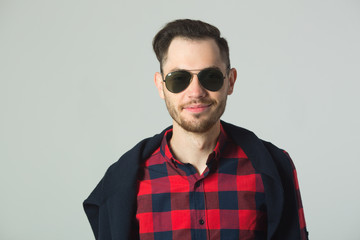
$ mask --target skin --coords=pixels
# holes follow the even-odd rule
[[[170,146],[175,158],[184,163],[190,163],[196,168],[199,174],[202,174],[206,168],[206,162],[210,153],[213,151],[220,133],[220,118],[225,109],[227,96],[232,94],[237,75],[236,69],[232,68],[226,75],[226,66],[222,58],[218,47],[213,39],[195,40],[186,39],[186,38],[177,37],[172,40],[167,53],[166,60],[163,64],[163,68],[164,76],[169,73],[181,69],[186,70],[196,74],[202,69],[210,67],[217,67],[222,71],[225,77],[223,87],[218,91],[214,92],[204,89],[198,80],[197,75],[193,75],[190,85],[182,92],[175,94],[168,91],[163,80],[161,73],[155,73],[154,81],[160,97],[164,99],[169,113],[173,119],[173,135],[170,141]]]

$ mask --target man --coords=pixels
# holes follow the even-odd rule
[[[159,239],[308,239],[295,169],[288,155],[270,143],[260,140],[251,132],[219,120],[225,109],[227,98],[233,91],[237,75],[236,69],[230,67],[229,50],[226,40],[222,38],[217,28],[204,22],[191,20],[177,20],[167,24],[154,38],[153,47],[160,64],[160,72],[155,73],[154,81],[160,96],[164,99],[168,110],[173,120],[173,125],[154,137],[143,140],[110,167],[101,181],[84,203],[84,207],[95,235],[96,239],[140,239],[144,240]]]

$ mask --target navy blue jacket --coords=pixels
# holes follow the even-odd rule
[[[135,219],[136,210],[137,184],[137,175],[140,163],[146,159],[159,147],[164,134],[167,128],[161,133],[156,135],[151,138],[144,139],[129,151],[124,154],[118,161],[111,165],[102,179],[87,199],[84,201],[83,206],[88,218],[96,239],[99,240],[115,240],[138,239],[137,225]],[[267,208],[267,219],[268,223],[267,232],[267,239],[292,240],[302,239],[307,239],[307,233],[305,228],[301,229],[299,221],[299,212],[300,204],[296,194],[293,172],[293,165],[290,158],[283,151],[272,144],[261,140],[255,136],[255,134],[245,129],[232,125],[222,121],[222,125],[227,134],[233,139],[235,143],[241,147],[251,161],[254,167],[261,175],[263,181],[265,192]]]

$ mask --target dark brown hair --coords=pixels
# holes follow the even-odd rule
[[[204,22],[197,20],[184,19],[180,19],[168,23],[156,34],[153,40],[153,49],[160,64],[160,69],[162,72],[162,66],[166,59],[166,55],[171,42],[175,37],[182,37],[187,38],[193,40],[200,40],[209,38],[214,39],[216,43],[220,50],[223,59],[228,69],[230,68],[229,49],[227,41],[222,37],[221,38],[219,29],[214,26]]]

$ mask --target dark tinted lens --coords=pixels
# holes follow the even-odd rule
[[[218,91],[222,86],[223,85],[224,77],[222,73],[219,69],[213,68],[215,69],[209,68],[211,69],[205,69],[200,72],[199,71],[198,78],[203,87],[211,91]]]
[[[191,75],[189,72],[183,71],[176,71],[171,73],[170,73],[166,76],[165,81],[166,86],[169,91],[173,93],[178,93],[184,90],[188,87],[189,84],[191,79]]]

